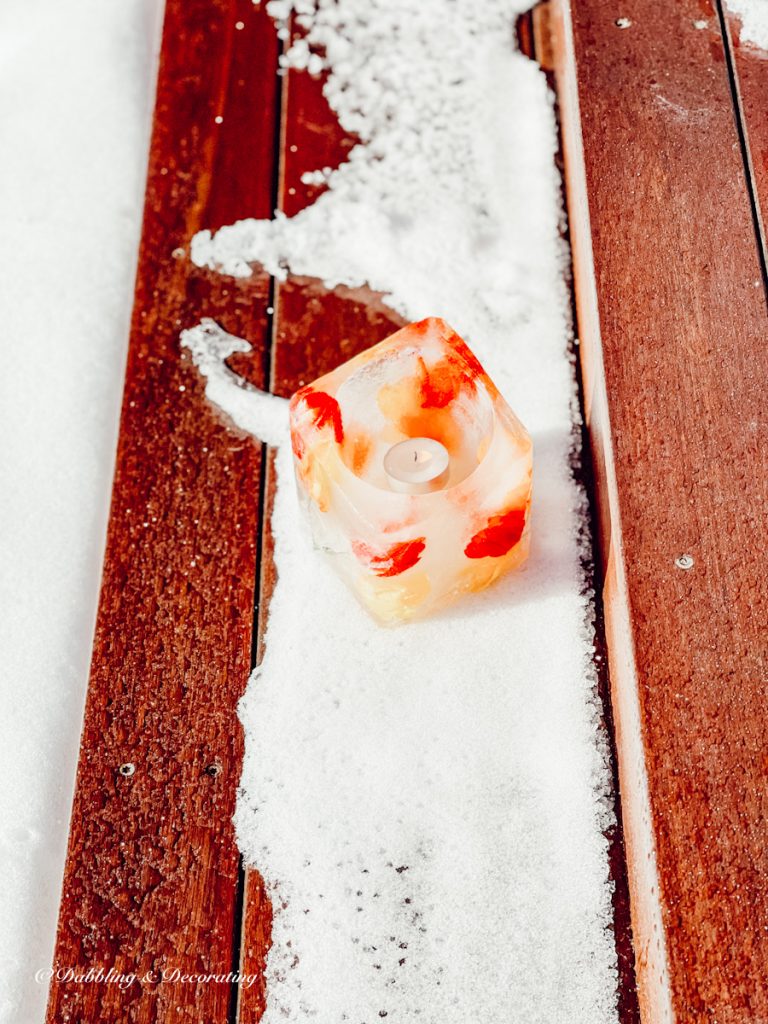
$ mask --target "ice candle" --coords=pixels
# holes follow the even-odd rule
[[[442,320],[431,318],[406,327],[296,393],[290,401],[291,433],[298,489],[316,547],[323,550],[366,608],[382,623],[393,623],[427,615],[466,593],[482,589],[523,562],[528,552],[532,467],[532,440],[464,341]]]

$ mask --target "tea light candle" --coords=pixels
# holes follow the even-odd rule
[[[437,490],[444,486],[448,478],[449,462],[449,455],[446,447],[434,439],[422,437],[408,439],[392,446],[385,454],[383,464],[391,489],[402,493],[421,494]]]

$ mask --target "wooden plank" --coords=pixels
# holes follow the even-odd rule
[[[157,980],[164,968],[188,974],[231,972],[239,861],[231,821],[243,750],[235,709],[250,669],[261,447],[217,418],[204,398],[202,381],[179,350],[178,331],[212,312],[227,329],[250,338],[255,347],[250,374],[263,381],[269,326],[269,279],[262,275],[240,282],[192,267],[184,251],[196,229],[229,223],[245,211],[270,217],[275,173],[277,39],[270,18],[248,0],[169,0],[166,15],[140,256],[110,522],[55,955],[58,968],[101,969],[148,976],[127,987],[58,979],[52,984],[47,1021],[97,1022],[200,1021],[225,1024],[232,995],[231,984]],[[121,775],[120,765],[133,765],[133,774]]]
[[[643,1021],[742,1023],[768,1019],[768,864],[764,834],[766,815],[765,621],[768,617],[764,552],[766,543],[768,366],[766,301],[722,38],[716,14],[708,0],[661,4],[646,0],[560,0],[555,44],[564,122],[569,214],[574,247],[582,360],[600,503],[606,618]]]
[[[768,53],[752,44],[741,42],[741,24],[737,15],[726,11],[725,24],[730,58],[747,156],[752,183],[755,205],[755,212],[764,253],[764,265],[768,259]]]
[[[258,872],[250,867],[245,872],[244,911],[241,928],[241,946],[239,966],[241,975],[259,979],[255,984],[241,985],[238,989],[235,1021],[239,1024],[258,1024],[265,1010],[267,997],[266,974],[266,958],[271,945],[272,907],[263,882]]]

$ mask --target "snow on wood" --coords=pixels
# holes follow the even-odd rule
[[[308,36],[288,51],[287,64],[307,68],[315,55],[330,70],[326,93],[344,128],[364,140],[339,169],[323,175],[331,188],[297,216],[243,222],[195,238],[194,260],[244,279],[258,262],[276,275],[306,274],[332,285],[371,285],[405,318],[442,315],[466,338],[535,437],[533,551],[528,569],[441,616],[394,632],[376,627],[310,548],[299,519],[287,445],[278,449],[278,487],[273,521],[278,580],[271,607],[264,659],[240,707],[246,734],[246,758],[236,820],[241,848],[266,879],[275,912],[265,1021],[389,1016],[396,1020],[615,1021],[615,963],[604,831],[609,823],[606,762],[592,667],[591,606],[579,560],[584,499],[571,476],[574,383],[567,352],[568,319],[559,228],[553,109],[542,73],[512,48],[511,11],[504,3],[363,4],[350,0],[337,5],[296,5],[296,19]],[[241,425],[261,400],[227,379],[216,402]],[[283,21],[292,9],[281,2],[268,9]],[[192,332],[199,359],[207,335]]]
[[[727,0],[727,9],[733,14],[737,15],[741,22],[740,39],[742,43],[750,43],[761,49],[768,50],[768,0]]]

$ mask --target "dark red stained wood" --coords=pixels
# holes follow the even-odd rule
[[[526,56],[530,58],[534,58],[535,50],[535,40],[534,13],[531,9],[518,15],[515,24],[515,41],[518,50]]]
[[[323,93],[326,75],[311,77],[307,73],[290,70],[284,77],[282,115],[282,144],[284,159],[281,164],[279,195],[280,207],[290,217],[312,203],[326,189],[326,185],[308,184],[301,180],[303,173],[335,168],[346,161],[349,152],[357,141],[356,137],[342,130]],[[292,34],[292,41],[303,33]],[[312,83],[307,87],[304,80]]]
[[[768,51],[763,50],[748,42],[742,43],[740,36],[740,21],[736,15],[728,13],[726,21],[733,67],[735,72],[735,83],[751,174],[764,253],[768,253]]]
[[[273,358],[273,391],[287,397],[295,390],[386,337],[404,325],[404,320],[385,304],[381,295],[366,288],[350,288],[339,286],[329,292],[318,279],[294,278],[278,285],[275,305],[277,320]]]
[[[768,430],[768,318],[759,257],[718,17],[706,0],[661,4],[648,0],[562,0],[558,62],[588,419],[595,457],[605,573],[604,594],[643,1021],[747,1023],[768,1019],[768,863],[764,826],[768,815],[765,626],[768,615],[768,586],[765,569]],[[677,568],[674,560],[686,552],[696,560],[690,572]],[[693,25],[706,18],[706,31]]]
[[[247,980],[239,986],[236,1019],[239,1024],[258,1024],[266,1007],[267,992],[266,979],[266,958],[271,944],[272,908],[263,881],[256,870],[248,868],[245,875],[244,910],[241,928],[240,973]]]
[[[275,173],[277,43],[271,19],[248,0],[168,0],[113,499],[55,955],[58,967],[114,969],[139,974],[177,968],[187,973],[231,971],[239,860],[231,823],[243,744],[235,709],[250,669],[261,447],[219,419],[204,398],[202,380],[179,349],[178,332],[207,314],[255,343],[252,374],[264,378],[269,280],[263,275],[240,282],[193,268],[183,252],[196,229],[228,223],[244,212],[270,217]],[[53,981],[47,1018],[49,1022],[200,1022],[225,1024],[232,986],[145,981],[129,986]],[[119,765],[135,764],[135,774],[123,778]]]

